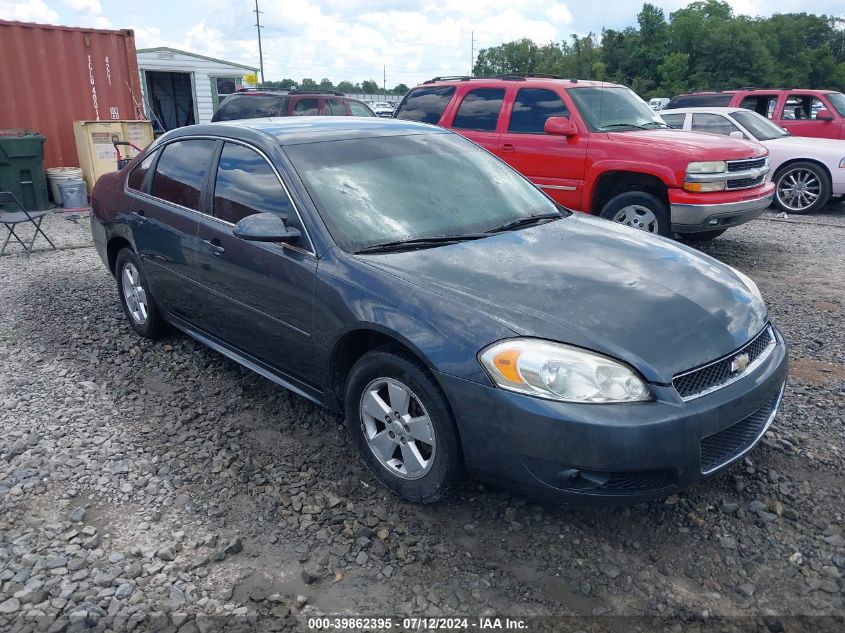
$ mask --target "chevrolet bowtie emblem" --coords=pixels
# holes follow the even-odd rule
[[[747,367],[750,361],[749,355],[747,353],[743,353],[736,356],[733,360],[731,364],[731,373],[742,373]]]

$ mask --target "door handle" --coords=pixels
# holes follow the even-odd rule
[[[144,211],[134,211],[130,213],[139,224],[145,224],[148,220],[145,215]]]
[[[225,249],[217,238],[210,240],[203,240],[203,242],[209,249],[214,256],[218,257],[225,253]]]
[[[505,152],[513,152],[515,151],[515,147],[513,144],[509,143],[505,143],[500,146],[500,151]]]

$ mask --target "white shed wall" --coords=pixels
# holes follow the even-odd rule
[[[185,72],[192,73],[192,78],[194,97],[195,116],[197,123],[206,123],[210,121],[214,111],[214,105],[211,84],[211,77],[235,77],[240,85],[244,75],[250,72],[242,68],[187,55],[163,51],[156,52],[141,52],[137,54],[139,68],[142,72],[147,71],[174,72]],[[142,90],[146,91],[146,82],[142,80]]]

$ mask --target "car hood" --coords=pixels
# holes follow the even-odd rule
[[[627,143],[632,142],[638,142],[647,145],[655,150],[663,149],[676,151],[683,150],[700,160],[733,160],[763,156],[768,153],[765,147],[755,141],[749,141],[728,137],[721,135],[696,132],[689,132],[672,129],[659,129],[655,130],[638,130],[622,132],[614,132],[607,134],[611,139]]]
[[[733,269],[688,247],[599,219],[577,213],[567,218],[527,229],[499,234],[479,240],[414,251],[358,256],[360,261],[453,302],[453,318],[460,310],[473,309],[506,326],[517,335],[549,339],[599,351],[623,360],[638,368],[649,381],[667,384],[675,374],[723,356],[741,346],[764,327],[767,319],[765,306]]]

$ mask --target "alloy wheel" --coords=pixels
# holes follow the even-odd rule
[[[778,201],[786,208],[792,211],[798,212],[806,210],[812,206],[818,199],[821,192],[821,183],[818,177],[813,171],[803,168],[798,168],[784,173],[779,180],[777,188]]]
[[[142,325],[146,322],[149,313],[146,293],[141,282],[140,273],[133,263],[129,262],[123,267],[122,274],[122,285],[123,295],[129,312],[132,318],[137,324]]]
[[[642,205],[633,204],[623,207],[613,216],[612,220],[636,229],[646,231],[652,233],[658,233],[658,221],[656,215],[648,208]]]
[[[419,479],[429,472],[434,462],[436,443],[434,427],[428,413],[420,400],[407,385],[393,378],[382,377],[371,381],[362,393],[359,410],[361,428],[369,448],[381,464],[394,475],[406,479]]]

